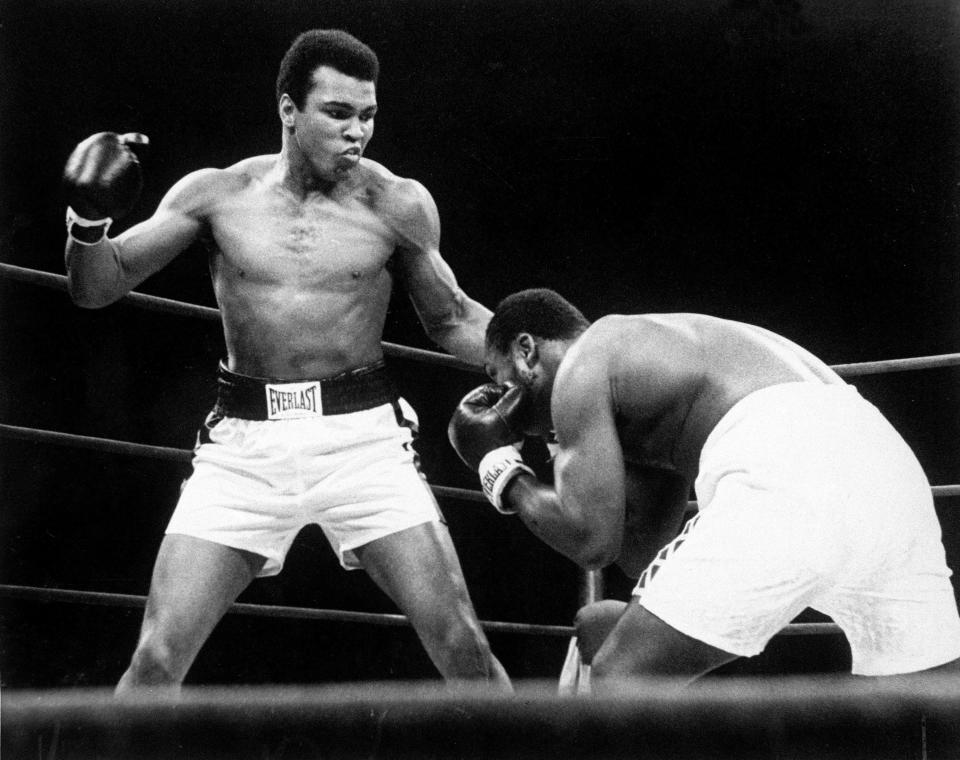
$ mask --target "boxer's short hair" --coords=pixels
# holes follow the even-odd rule
[[[283,93],[288,94],[298,108],[302,108],[313,83],[313,73],[320,66],[326,65],[354,78],[376,83],[379,72],[379,61],[375,52],[364,43],[345,31],[337,29],[314,29],[302,33],[293,42],[282,59],[276,83],[276,97],[278,102]]]
[[[589,322],[579,310],[552,289],[537,288],[520,291],[504,298],[497,306],[486,330],[486,345],[505,355],[513,339],[520,333],[525,332],[544,339],[567,339],[576,337],[589,327]]]

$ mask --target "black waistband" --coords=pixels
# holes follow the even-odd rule
[[[252,420],[290,419],[356,412],[393,402],[398,398],[397,390],[383,362],[374,364],[328,378],[316,380],[282,381],[252,377],[234,373],[221,364],[217,370],[218,396],[214,411],[220,416]]]

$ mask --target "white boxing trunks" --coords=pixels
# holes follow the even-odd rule
[[[642,575],[634,592],[644,607],[678,631],[740,657],[759,654],[771,638],[808,606],[829,615],[845,633],[852,651],[852,673],[864,675],[889,675],[924,670],[960,657],[960,621],[929,484],[913,452],[884,417],[851,386],[790,382],[756,391],[733,406],[711,432],[702,450],[696,488],[700,511],[678,538],[664,549]]]
[[[408,402],[396,396],[381,364],[346,377],[305,383],[279,383],[244,377],[220,368],[218,403],[201,432],[190,475],[166,530],[168,534],[186,534],[267,557],[259,576],[278,574],[295,536],[306,524],[319,523],[345,569],[360,567],[354,549],[377,539],[423,523],[442,520],[432,492],[420,472],[412,445],[417,419]]]

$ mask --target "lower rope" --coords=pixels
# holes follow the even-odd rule
[[[324,609],[242,603],[234,603],[227,613],[272,618],[282,618],[370,624],[388,626],[410,626],[407,616],[396,614],[369,613]],[[39,587],[22,585],[0,584],[0,596],[8,598],[21,599],[43,602],[57,602],[121,607],[144,608],[147,597],[136,595]],[[484,630],[495,633],[539,635],[568,638],[576,635],[575,627],[569,626],[534,624],[494,621],[479,621]],[[833,623],[791,623],[777,635],[820,635],[841,633],[840,628]]]

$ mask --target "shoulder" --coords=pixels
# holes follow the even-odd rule
[[[203,168],[187,174],[171,187],[163,201],[167,205],[182,207],[190,210],[203,211],[212,204],[232,195],[243,191],[253,182],[262,177],[275,161],[275,156],[258,156],[243,160],[225,168]]]
[[[392,172],[383,165],[368,159],[363,159],[362,167],[364,172],[363,186],[371,200],[382,211],[401,217],[422,213],[426,207],[436,208],[431,194],[422,183],[414,179],[400,176]]]
[[[594,322],[583,335],[581,350],[595,355],[605,355],[615,359],[626,360],[637,357],[655,358],[699,344],[703,338],[695,318],[699,315],[678,314],[638,314],[632,315],[613,314],[602,317]]]
[[[558,370],[555,391],[561,398],[565,395],[574,396],[587,390],[603,395],[615,387],[620,377],[626,375],[636,375],[638,365],[650,367],[663,360],[669,352],[670,332],[655,315],[621,315],[615,314],[598,318],[568,350]]]
[[[611,394],[611,371],[613,353],[601,338],[605,326],[595,323],[569,347],[557,370],[551,393],[550,406],[554,429],[559,441],[569,443],[579,440],[591,430],[609,418],[612,409]]]
[[[597,378],[607,374],[610,358],[614,352],[608,337],[617,330],[612,329],[607,317],[603,317],[595,322],[570,346],[558,368],[555,383],[554,393],[577,392],[583,384],[593,384]]]
[[[364,159],[362,165],[364,173],[362,184],[370,206],[402,239],[418,247],[431,243],[436,243],[435,239],[439,234],[439,215],[434,199],[426,187],[417,180],[397,175],[375,161]]]
[[[625,344],[630,343],[630,335],[644,330],[642,325],[635,324],[636,317],[617,315],[608,315],[595,320],[568,351],[561,366],[561,370],[571,371],[577,368],[584,368],[588,365],[606,365],[607,361],[621,353]]]

